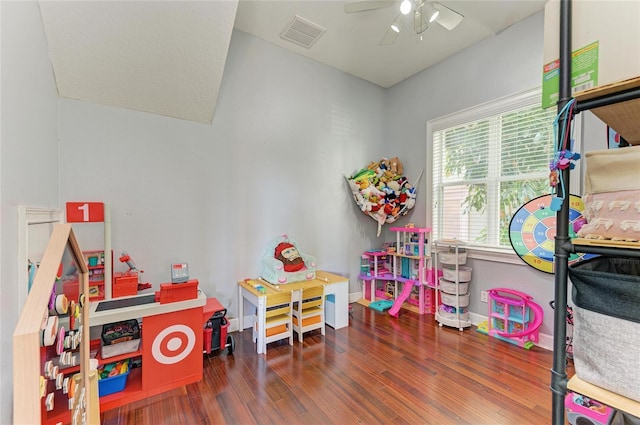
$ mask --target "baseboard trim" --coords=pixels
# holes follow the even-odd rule
[[[232,318],[228,319],[229,323],[228,332],[234,332],[239,330],[239,322],[238,318]],[[248,321],[245,319],[244,323],[246,323]]]
[[[551,351],[553,350],[553,336],[539,332],[539,341],[537,346],[546,350]],[[488,320],[487,316],[485,316],[471,312],[469,316],[472,325],[476,326],[482,322]],[[230,318],[228,332],[234,332],[239,330],[239,322],[238,318]],[[349,303],[353,303],[363,298],[361,290],[360,292],[350,293],[349,296]],[[250,328],[255,316],[245,316],[243,319],[244,329]]]
[[[361,291],[360,292],[350,293],[349,296],[349,303],[354,303],[363,298],[363,295]]]
[[[539,340],[537,346],[546,350],[551,351],[553,350],[553,337],[547,334],[539,333]],[[488,317],[476,313],[470,312],[469,318],[470,318],[472,325],[476,326],[480,323],[488,320]]]

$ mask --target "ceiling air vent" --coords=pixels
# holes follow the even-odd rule
[[[325,33],[326,29],[306,19],[296,15],[293,19],[284,29],[280,34],[281,38],[292,42],[307,48],[309,48]]]

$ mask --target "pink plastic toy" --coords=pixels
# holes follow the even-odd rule
[[[488,295],[490,300],[489,307],[488,334],[492,336],[510,343],[529,349],[535,345],[538,341],[538,332],[543,320],[543,310],[539,305],[532,301],[532,297],[524,293],[512,289],[504,288],[495,288],[488,291]]]
[[[605,425],[609,424],[613,414],[616,413],[614,409],[599,402],[576,393],[570,392],[565,396],[565,406],[567,413],[567,419],[570,425],[576,425],[587,424],[592,425]]]

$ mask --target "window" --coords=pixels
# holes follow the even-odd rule
[[[428,145],[432,147],[432,222],[433,234],[436,239],[455,238],[465,241],[469,246],[492,248],[511,252],[509,238],[509,226],[512,215],[528,200],[550,193],[549,180],[549,164],[554,152],[554,131],[553,122],[556,115],[555,108],[541,109],[541,95],[539,89],[510,97],[431,121],[427,125]]]

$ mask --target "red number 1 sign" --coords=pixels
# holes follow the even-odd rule
[[[100,202],[66,202],[66,218],[68,223],[79,222],[104,222],[104,204]]]

